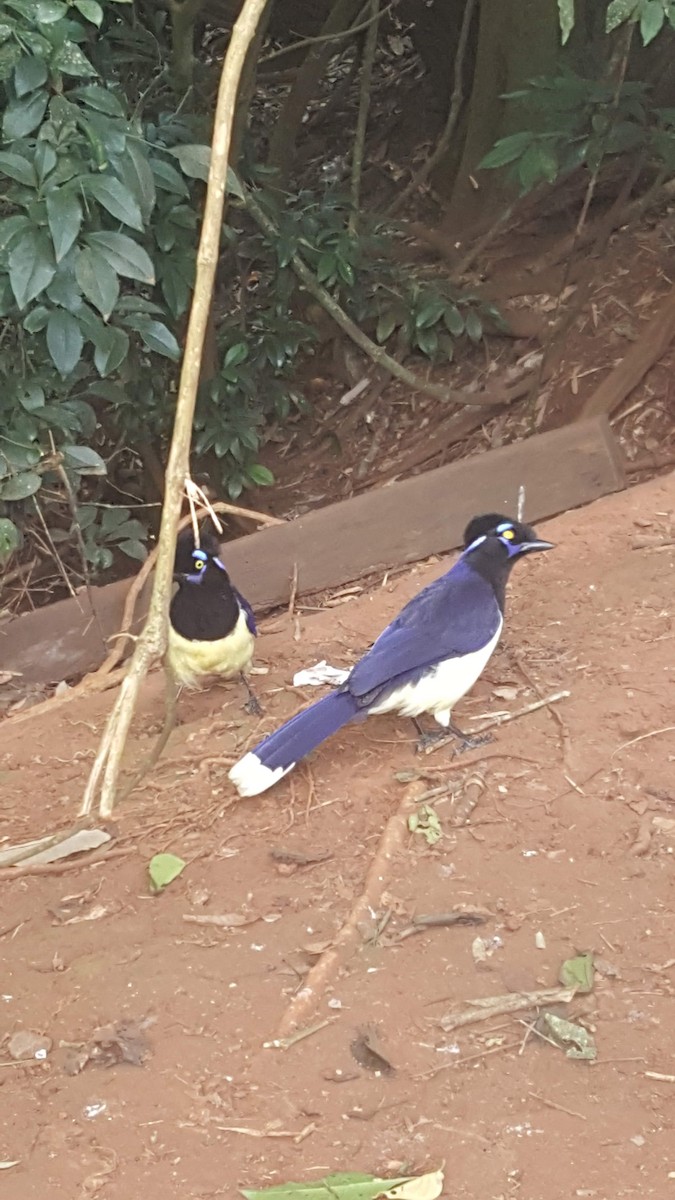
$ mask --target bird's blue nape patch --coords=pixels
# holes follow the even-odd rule
[[[473,550],[483,543],[486,539],[486,535],[482,535],[477,538],[466,548],[465,553],[467,553]]]
[[[223,562],[218,558],[213,559],[214,564],[221,570],[226,571],[226,568]]]

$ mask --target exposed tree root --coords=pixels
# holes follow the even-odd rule
[[[407,818],[414,812],[418,799],[426,789],[423,782],[417,781],[406,787],[396,813],[390,818],[385,828],[367,874],[364,890],[353,906],[349,915],[330,947],[322,955],[309,972],[302,988],[291,1001],[279,1025],[277,1039],[283,1039],[305,1022],[319,1002],[322,994],[335,978],[341,966],[355,951],[363,939],[359,927],[362,922],[368,922],[381,903],[381,899],[388,882],[392,860],[403,848],[408,832]]]

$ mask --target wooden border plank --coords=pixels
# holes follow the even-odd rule
[[[259,613],[287,602],[295,563],[298,571],[298,594],[330,589],[373,572],[413,562],[459,547],[467,520],[477,513],[494,510],[515,514],[519,485],[526,487],[526,519],[535,523],[623,488],[626,482],[621,451],[607,421],[603,416],[538,435],[521,442],[485,452],[308,513],[286,525],[271,527],[227,543],[222,553],[233,579]],[[23,673],[23,682],[56,682],[96,668],[106,654],[84,596],[63,601],[0,625],[0,668]],[[118,631],[128,580],[94,590],[94,602],[105,637]]]

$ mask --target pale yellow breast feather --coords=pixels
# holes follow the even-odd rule
[[[170,625],[169,632],[167,657],[170,670],[177,682],[189,688],[197,688],[210,676],[229,678],[246,671],[252,661],[255,639],[246,622],[246,614],[241,612],[234,630],[225,638],[214,641],[192,641],[181,636]]]

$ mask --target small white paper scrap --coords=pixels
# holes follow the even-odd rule
[[[304,669],[296,673],[293,678],[293,686],[319,686],[323,684],[329,684],[337,686],[345,682],[349,674],[349,671],[335,667],[322,660],[312,667]]]

